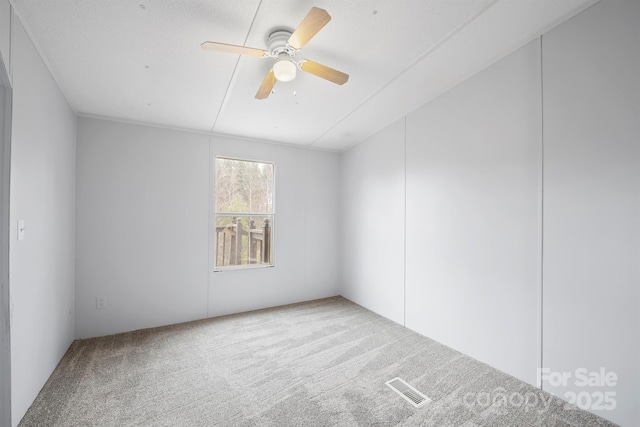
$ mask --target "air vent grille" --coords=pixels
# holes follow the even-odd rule
[[[403,380],[399,378],[395,378],[384,383],[415,407],[420,407],[432,401],[426,396],[408,384]]]

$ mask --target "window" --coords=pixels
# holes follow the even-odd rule
[[[215,161],[215,264],[215,270],[263,265],[273,265],[272,258],[274,211],[274,164],[270,163],[217,157]]]

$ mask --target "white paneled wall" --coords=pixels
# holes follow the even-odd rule
[[[36,50],[23,27],[16,18],[12,30],[13,106],[12,116],[10,212],[10,272],[11,316],[11,373],[12,423],[16,426],[74,339],[74,261],[76,117]],[[24,220],[25,238],[19,242],[16,238],[18,220]]]
[[[76,337],[84,338],[207,317],[208,209],[208,136],[90,119],[79,118],[78,125],[76,299]],[[106,309],[95,309],[97,296],[106,298]]]
[[[596,412],[623,425],[640,425],[640,79],[640,2],[632,0],[608,0],[601,2],[547,34],[543,38],[544,90],[544,165],[545,187],[544,210],[544,283],[543,366],[553,372],[569,373],[571,377],[563,384],[545,380],[542,387],[560,396],[572,391],[582,404],[601,402],[602,408],[615,405],[615,412],[603,409]],[[600,375],[601,369],[618,377],[615,386],[581,386],[577,368]],[[603,402],[604,393],[616,393],[612,396]]]
[[[640,423],[640,102],[639,3],[635,0],[603,0],[585,11],[407,116],[405,130],[400,121],[343,154],[342,166],[343,188],[341,212],[344,221],[343,294],[360,304],[435,339],[528,382],[536,384],[537,368],[573,375],[564,388],[542,381],[542,387],[568,400],[581,393],[587,409],[622,425],[634,426]],[[405,253],[404,261],[372,251],[381,237],[356,226],[376,223],[381,210],[404,225],[406,242],[382,237],[387,254]],[[618,378],[614,386],[583,386],[575,372],[583,367],[588,372],[614,372]],[[614,392],[614,403],[596,404],[604,392]],[[406,167],[392,154],[405,146]],[[374,168],[389,180],[381,184],[368,172]],[[394,267],[380,273],[384,264]],[[406,174],[405,188],[400,178]]]
[[[11,32],[12,10],[11,6],[8,0],[0,0],[0,55],[2,59],[1,63],[4,65],[6,74],[10,81],[11,73]]]
[[[399,323],[404,324],[404,238],[405,146],[404,142],[405,120],[401,119],[369,139],[366,144],[360,144],[342,155],[341,190],[342,268],[343,282],[347,284],[342,291],[345,297]]]
[[[538,362],[539,288],[539,176],[541,147],[540,128],[540,50],[536,40],[407,116],[407,191],[406,326],[535,385]]]
[[[11,89],[0,84],[0,210],[0,221],[1,225],[0,234],[0,242],[2,246],[0,253],[0,376],[0,425],[11,425],[10,366],[11,355],[10,350],[10,313],[8,273],[9,267],[9,244],[10,240],[8,211],[9,205],[9,185],[10,157],[11,100]],[[8,81],[4,70],[0,68],[0,81]]]
[[[76,336],[82,338],[115,333],[331,296],[338,294],[338,202],[339,158],[337,154],[243,140],[86,118],[80,118],[78,127],[76,307],[77,315]],[[213,246],[209,216],[213,200],[213,160],[217,155],[276,162],[276,188],[274,242],[275,267],[212,273]],[[106,296],[107,309],[95,309],[97,296]]]
[[[209,287],[209,316],[215,316],[331,296],[339,294],[339,245],[338,199],[339,187],[339,156],[335,153],[316,151],[228,138],[211,137],[211,157],[224,156],[275,162],[275,193],[274,246],[272,250],[275,264],[274,268],[262,268],[247,270],[212,272]],[[208,270],[213,271],[213,263]]]

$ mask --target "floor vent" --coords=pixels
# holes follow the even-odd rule
[[[420,407],[432,401],[426,396],[408,384],[403,380],[399,378],[395,378],[384,383],[415,407]]]

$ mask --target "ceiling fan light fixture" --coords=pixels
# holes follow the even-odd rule
[[[276,79],[282,82],[287,82],[293,80],[296,76],[297,69],[296,64],[289,60],[284,59],[276,62],[273,67],[273,71]]]

